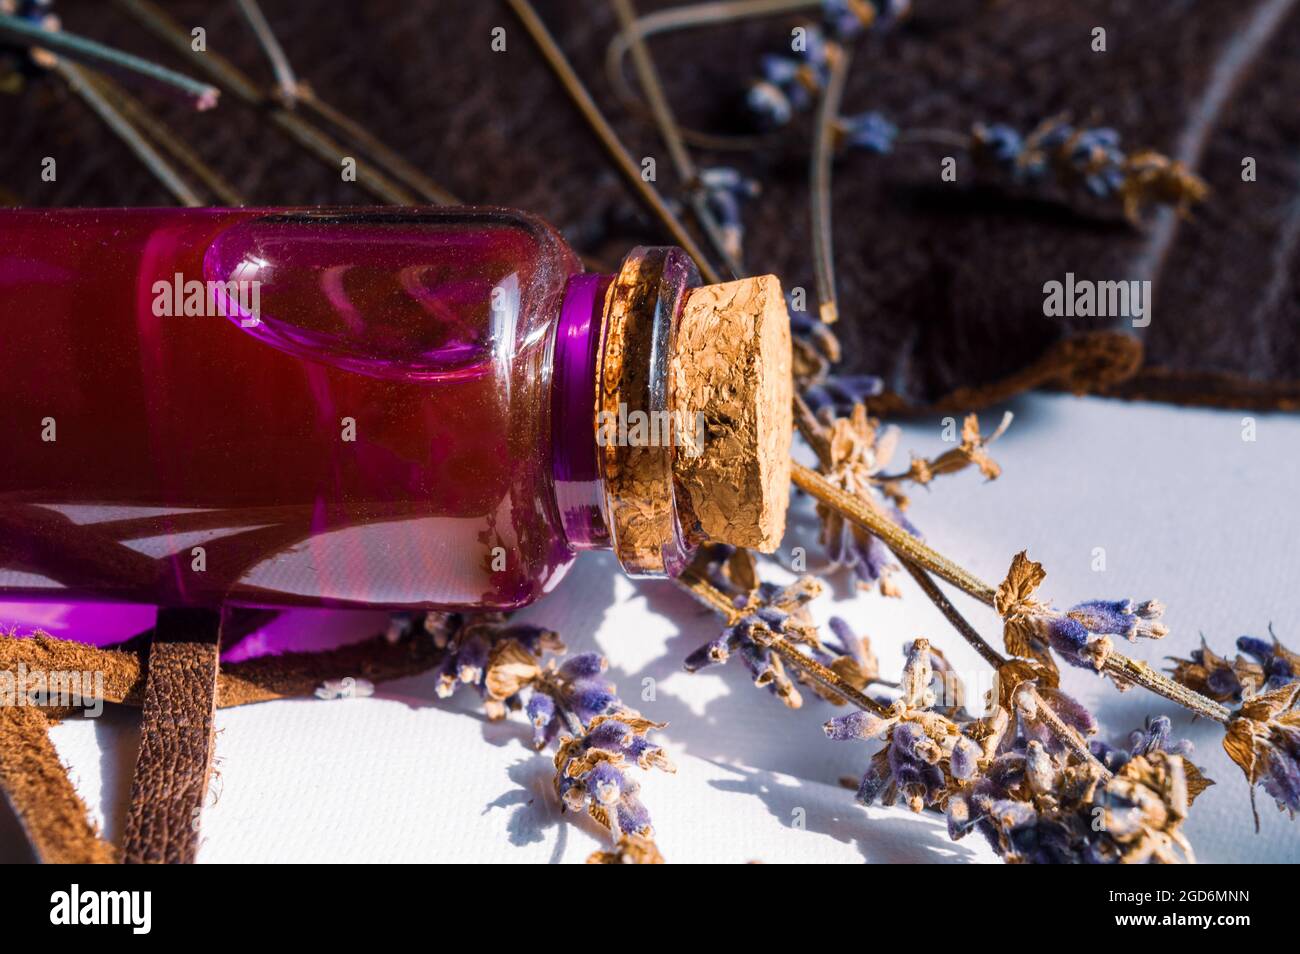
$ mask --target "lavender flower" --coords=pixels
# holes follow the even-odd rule
[[[882,378],[872,375],[828,375],[816,383],[810,385],[803,390],[804,400],[814,413],[844,416],[852,414],[854,407],[882,394],[884,386]]]
[[[834,741],[885,739],[886,745],[874,755],[859,787],[856,798],[866,806],[878,801],[889,806],[901,799],[913,812],[944,804],[953,787],[952,779],[961,782],[976,777],[981,761],[991,754],[1001,730],[988,720],[975,720],[966,726],[980,738],[970,737],[953,721],[931,710],[936,699],[930,685],[933,672],[928,641],[919,638],[910,647],[902,678],[903,693],[884,716],[859,710],[828,721],[824,726],[825,734]],[[988,747],[979,743],[992,740]]]
[[[542,675],[541,658],[546,652],[561,652],[565,649],[557,634],[542,627],[528,624],[504,625],[504,618],[498,614],[481,614],[477,616],[462,614],[428,613],[422,626],[438,648],[444,649],[444,657],[435,669],[435,693],[440,698],[449,698],[461,686],[471,686],[482,699],[489,719],[502,719],[509,711],[521,708],[520,692]],[[405,621],[398,619],[390,627],[390,640],[395,627],[401,639],[401,627]],[[413,628],[413,622],[407,626],[408,634]]]
[[[1250,697],[1233,716],[1227,727],[1223,745],[1230,758],[1242,769],[1251,785],[1252,810],[1254,806],[1254,784],[1260,784],[1275,801],[1279,809],[1289,812],[1293,819],[1300,806],[1300,682],[1295,682]]]
[[[842,40],[849,39],[870,28],[891,26],[907,16],[911,9],[911,0],[823,0],[822,8],[823,22],[828,34]]]
[[[1100,741],[1090,742],[1091,752],[1111,771],[1118,771],[1135,757],[1163,751],[1182,756],[1191,756],[1193,748],[1192,744],[1184,739],[1171,743],[1172,723],[1167,715],[1147,719],[1144,728],[1135,730],[1130,734],[1127,747],[1114,747]]]
[[[724,251],[731,260],[738,261],[742,258],[744,230],[741,215],[742,201],[758,196],[760,188],[756,180],[743,176],[736,169],[727,167],[714,167],[700,170],[698,186],[704,197],[704,201],[717,222]]]
[[[1264,677],[1262,689],[1268,691],[1284,687],[1300,680],[1300,655],[1290,652],[1274,637],[1272,645],[1257,637],[1240,636],[1236,644],[1239,651],[1251,657],[1257,662]]]
[[[851,117],[844,117],[839,120],[839,131],[842,141],[850,148],[859,149],[871,154],[884,155],[892,152],[899,133],[898,127],[878,112],[870,111]]]
[[[804,606],[821,593],[821,585],[811,577],[804,577],[787,587],[765,582],[760,584],[752,596],[736,596],[736,606],[745,613],[717,637],[690,654],[683,663],[687,671],[694,672],[711,665],[725,663],[735,653],[749,669],[755,686],[765,688],[791,708],[800,707],[802,699],[793,682],[786,673],[779,655],[771,648],[774,638],[783,638],[795,643],[819,646],[816,630],[808,618]]]
[[[1238,654],[1233,660],[1217,655],[1202,641],[1202,648],[1193,651],[1187,659],[1174,658],[1173,679],[1219,702],[1240,702],[1250,694],[1281,688],[1300,680],[1300,656],[1287,649],[1274,637],[1271,645],[1258,637],[1240,636],[1237,641]]]
[[[1034,599],[1033,595],[1046,575],[1041,565],[1029,560],[1022,551],[1014,557],[1006,578],[996,592],[995,607],[1004,620],[1004,635],[1007,651],[1017,657],[1034,658],[1049,666],[1055,666],[1049,648],[1071,665],[1099,670],[1112,649],[1111,636],[1121,636],[1132,641],[1140,637],[1158,639],[1167,634],[1167,628],[1158,622],[1165,608],[1156,599],[1134,604],[1132,600],[1110,601],[1093,600],[1077,604],[1065,613],[1061,613]]]
[[[839,361],[841,356],[841,345],[828,324],[800,307],[796,307],[793,295],[787,292],[786,299],[790,320],[794,358],[794,377],[801,390],[817,384],[827,378],[831,365]],[[867,393],[867,397],[876,395]]]
[[[1035,185],[1050,182],[1069,187],[1077,186],[1096,199],[1119,198],[1130,221],[1139,221],[1144,204],[1152,202],[1176,203],[1181,213],[1206,197],[1209,187],[1183,164],[1150,150],[1128,155],[1121,149],[1119,133],[1108,127],[1076,128],[1063,117],[1053,117],[1025,136],[1006,124],[976,124],[971,133],[971,153],[977,164],[1014,183]]]
[[[763,56],[761,62],[761,78],[752,83],[746,95],[745,102],[752,119],[759,128],[766,130],[780,128],[788,124],[795,114],[806,110],[813,104],[816,94],[825,86],[829,70],[829,64],[826,39],[822,31],[813,25],[805,28],[805,43],[803,49],[795,51],[793,55],[768,54]]]
[[[575,655],[557,666],[553,660],[546,679],[537,682],[524,709],[534,729],[534,746],[540,750],[550,744],[565,727],[566,719],[575,719],[584,724],[622,708],[614,686],[600,677],[607,666],[606,658],[596,653]]]
[[[578,735],[563,740],[556,754],[556,790],[566,809],[585,812],[610,831],[616,840],[629,836],[648,838],[654,836],[649,813],[638,797],[639,785],[628,773],[629,768],[656,768],[669,772],[676,771],[660,747],[649,742],[645,737],[648,730],[662,728],[662,724],[651,722],[630,709],[620,709],[611,715],[596,715]]]

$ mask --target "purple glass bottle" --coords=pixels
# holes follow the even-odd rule
[[[621,394],[666,406],[664,346],[697,275],[680,251],[637,249],[618,276],[588,275],[555,231],[525,214],[495,209],[341,210],[207,209],[6,211],[0,214],[0,291],[4,301],[0,372],[0,436],[8,458],[0,473],[0,598],[116,600],[166,605],[375,606],[390,608],[515,608],[553,588],[580,549],[614,546],[631,572],[674,573],[701,536],[688,508],[676,506],[671,484],[652,489],[624,480],[617,495],[593,425],[609,309],[617,299],[650,321],[635,335],[661,348],[631,348],[650,364]],[[650,492],[669,495],[652,557],[617,545],[620,509]]]

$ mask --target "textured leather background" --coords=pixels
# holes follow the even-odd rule
[[[1190,223],[1159,216],[1138,232],[1111,206],[1007,193],[971,182],[939,183],[940,147],[911,145],[890,156],[847,155],[835,168],[834,219],[846,367],[884,375],[894,407],[981,404],[1036,383],[1209,403],[1297,406],[1300,386],[1300,3],[1289,0],[916,0],[914,17],[892,33],[859,40],[845,98],[845,113],[879,108],[904,126],[966,130],[977,119],[1026,127],[1061,111],[1119,129],[1128,150],[1150,147],[1191,158],[1214,192]],[[581,250],[613,261],[633,243],[666,241],[620,182],[503,2],[492,0],[262,0],[295,68],[325,99],[361,120],[431,177],[468,202],[522,206],[554,222]],[[49,78],[20,97],[0,97],[0,187],[28,205],[167,204],[170,197],[76,98]],[[143,96],[253,202],[289,204],[373,202],[359,187],[305,153],[230,95],[216,111],[196,116],[149,93]],[[796,15],[659,38],[652,43],[670,98],[685,121],[715,130],[735,125],[735,102],[763,52],[781,50]],[[704,164],[735,164],[763,181],[764,194],[746,207],[748,266],[811,291],[805,128],[765,154],[697,154]],[[615,16],[601,0],[536,0],[541,13],[636,157],[656,154],[662,191],[675,192],[670,165],[652,129],[616,100],[602,67]],[[1153,323],[1141,334],[1097,319],[1051,320],[1042,316],[1043,284],[1069,272],[1092,279],[1151,278],[1157,285]],[[66,27],[183,68],[187,67],[110,2],[61,0]],[[231,3],[165,2],[181,22],[207,28],[209,45],[262,80],[270,75]],[[1109,52],[1096,55],[1088,46],[1093,26],[1107,27]],[[40,182],[40,159],[59,158],[58,182]],[[1241,158],[1258,160],[1258,182],[1240,181]],[[489,50],[494,26],[507,29],[507,52]],[[639,0],[641,12],[672,4]]]

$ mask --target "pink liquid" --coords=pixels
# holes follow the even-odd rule
[[[172,605],[515,607],[551,589],[573,559],[552,482],[552,355],[562,298],[580,263],[553,231],[529,217],[497,210],[215,210],[7,210],[0,217],[0,599],[113,600]],[[205,309],[221,304],[229,315],[157,314],[178,304],[171,290],[178,272],[185,281],[257,281],[257,299],[218,289]]]

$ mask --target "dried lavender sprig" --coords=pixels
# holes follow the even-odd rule
[[[953,584],[980,601],[992,606],[997,590],[930,548],[861,498],[839,489],[815,471],[795,461],[792,465],[792,480],[794,485],[878,537],[901,558],[911,561]]]
[[[131,122],[104,94],[92,80],[89,71],[69,60],[60,59],[53,67],[71,88],[127,146],[179,203],[191,207],[203,206],[203,201]]]
[[[903,566],[915,580],[925,594],[963,638],[999,673],[1008,661],[984,639],[947,598],[924,569],[896,552]],[[1048,702],[1034,689],[1034,700],[1043,716],[1043,721],[1063,743],[1082,760],[1096,763],[1104,777],[1109,777],[1109,770],[1094,757],[1086,742],[1057,715]],[[809,411],[806,404],[796,395],[795,401],[796,423],[801,433],[810,444],[824,464],[830,460],[829,445],[824,428]]]
[[[680,30],[724,25],[754,19],[810,10],[823,6],[825,0],[717,0],[708,2],[669,8],[641,16],[630,26],[615,34],[606,50],[606,73],[617,96],[631,109],[644,113],[644,106],[627,81],[622,62],[635,42],[643,42],[651,36]],[[694,145],[716,151],[749,151],[776,142],[776,137],[730,135],[708,132],[678,125],[682,139]]]
[[[676,243],[693,259],[705,281],[710,284],[720,283],[721,277],[704,254],[693,237],[663,200],[653,186],[642,178],[640,168],[633,160],[532,5],[528,0],[507,0],[513,12],[528,33],[574,105],[597,136],[616,169],[648,208],[666,228]]]
[[[924,544],[860,498],[840,490],[819,474],[797,462],[792,463],[792,480],[795,485],[826,505],[835,508],[851,520],[877,536],[903,559],[909,560],[951,583],[986,605],[995,606],[997,590]],[[1099,661],[1101,670],[1120,679],[1146,688],[1196,713],[1226,725],[1232,716],[1226,707],[1193,691],[1156,671],[1146,664],[1112,650]]]
[[[668,150],[679,180],[685,185],[694,215],[719,257],[723,260],[734,278],[742,275],[742,267],[738,258],[730,253],[718,220],[714,214],[701,187],[698,171],[681,135],[677,122],[660,81],[659,74],[644,38],[635,30],[636,16],[631,0],[612,0],[622,29],[629,36],[634,65],[653,117]]]
[[[837,673],[801,652],[785,638],[774,634],[766,642],[785,661],[828,690],[837,694],[847,702],[867,711],[882,715],[888,711],[886,707],[857,689]],[[744,618],[745,610],[737,607],[729,597],[689,566],[676,580],[677,584],[722,617],[729,627]]]
[[[201,82],[145,59],[63,30],[51,30],[22,17],[10,14],[0,13],[0,36],[26,46],[34,46],[52,51],[60,56],[96,67],[116,69],[139,77],[166,90],[178,92],[191,101],[195,108],[201,111],[216,107],[220,92],[216,87]]]
[[[816,121],[810,169],[811,197],[811,221],[815,278],[821,321],[832,325],[838,318],[838,307],[835,283],[833,237],[831,218],[831,167],[836,125],[851,59],[850,51],[836,43],[828,43],[825,54],[829,69],[827,81],[820,100]]]

